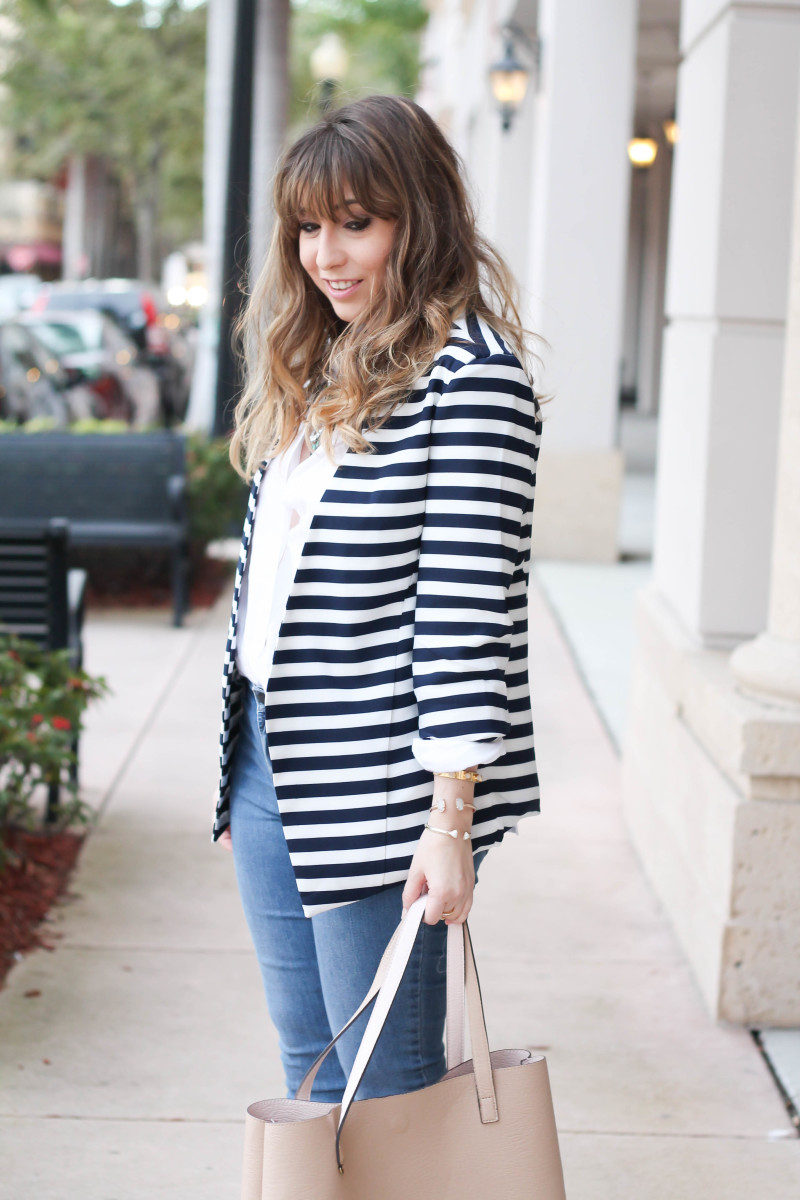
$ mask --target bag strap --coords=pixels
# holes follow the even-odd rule
[[[345,1088],[340,1110],[336,1139],[336,1153],[338,1169],[343,1172],[340,1148],[341,1133],[356,1092],[370,1060],[405,971],[427,903],[427,895],[423,893],[410,906],[401,922],[398,940],[391,957],[385,979],[379,991]],[[499,1118],[485,1020],[471,939],[465,920],[462,924],[448,927],[448,950],[450,945],[450,932],[455,929],[466,947],[465,989],[473,1055],[473,1068],[481,1123],[496,1122]]]
[[[446,1025],[445,1036],[447,1069],[449,1070],[467,1060],[466,1029],[466,980],[465,969],[464,934],[459,924],[448,925],[447,944],[446,985],[447,990],[446,1009]]]
[[[392,954],[398,940],[402,926],[402,921],[395,930],[384,952],[370,988],[358,1008],[312,1063],[302,1080],[295,1093],[295,1099],[309,1100],[314,1080],[319,1069],[325,1058],[345,1031],[350,1027],[378,993],[385,977]]]
[[[467,1057],[465,1007],[465,970],[464,939],[460,924],[448,925],[447,949],[446,1063],[449,1070],[465,1061]],[[309,1100],[314,1080],[325,1058],[345,1031],[353,1024],[378,993],[385,979],[390,961],[402,927],[402,921],[396,928],[383,954],[372,983],[366,995],[354,1013],[312,1063],[294,1094],[296,1099]]]

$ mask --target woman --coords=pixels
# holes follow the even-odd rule
[[[268,257],[238,326],[245,345],[246,385],[236,410],[230,460],[251,484],[225,656],[220,787],[212,839],[230,848],[279,1043],[289,1097],[313,1061],[356,1010],[369,988],[386,944],[406,909],[423,891],[428,897],[412,959],[357,1096],[387,1095],[427,1086],[445,1074],[446,926],[467,919],[480,863],[490,846],[540,805],[528,681],[527,596],[536,465],[542,428],[540,409],[521,359],[525,349],[509,269],[478,233],[456,153],[426,111],[408,99],[376,94],[329,113],[285,151],[274,176],[275,225]],[[340,1101],[370,1010],[338,1040],[315,1079],[312,1099]],[[481,268],[497,311],[488,308],[478,279]]]

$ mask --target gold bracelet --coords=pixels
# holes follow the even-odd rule
[[[426,822],[424,828],[458,839],[459,833],[458,829],[446,830],[435,827]],[[467,831],[463,831],[463,836],[462,840],[471,840],[471,834]]]
[[[483,777],[478,772],[461,770],[457,771],[438,771],[432,772],[434,776],[450,778],[458,780],[475,782],[482,781]]]

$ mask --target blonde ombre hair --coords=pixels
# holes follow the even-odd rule
[[[530,377],[525,334],[518,311],[518,285],[503,258],[478,232],[474,210],[465,185],[461,160],[433,118],[419,104],[400,96],[375,94],[328,112],[281,154],[273,181],[274,224],[268,255],[233,329],[243,354],[244,387],[235,409],[229,457],[240,475],[250,480],[262,460],[273,458],[292,443],[311,408],[326,451],[332,457],[332,433],[337,430],[350,448],[364,453],[375,449],[364,434],[378,427],[429,370],[438,351],[446,344],[454,318],[470,311],[483,316],[514,351]],[[351,322],[342,321],[301,265],[298,248],[300,217],[337,220],[347,196],[353,196],[368,214],[397,221],[380,291]]]

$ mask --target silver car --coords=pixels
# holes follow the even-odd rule
[[[151,368],[140,365],[138,347],[115,320],[107,314],[93,309],[63,311],[48,307],[44,313],[27,312],[20,315],[19,322],[32,329],[73,377],[80,374],[106,403],[106,416],[127,418],[133,426],[139,428],[160,423],[159,385]]]

